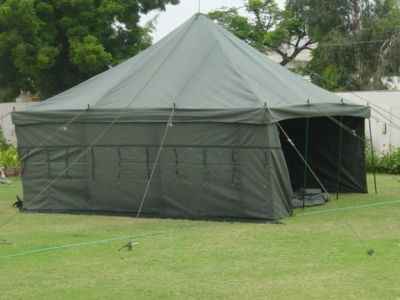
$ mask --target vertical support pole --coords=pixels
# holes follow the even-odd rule
[[[386,129],[389,130],[389,154],[392,155],[393,151],[392,141],[392,137],[393,121],[393,116],[392,107],[390,107],[389,112],[389,128]]]
[[[120,180],[121,176],[122,160],[121,148],[119,147],[117,148],[118,154],[118,176],[117,174],[118,180]]]
[[[96,167],[95,162],[95,158],[94,147],[91,147],[91,175],[93,182],[95,179],[95,169]]]
[[[45,148],[46,153],[46,157],[48,172],[48,178],[50,179],[52,178],[51,171],[51,167],[50,162],[51,164],[50,152],[49,148]]]
[[[376,173],[375,155],[374,149],[372,133],[371,118],[368,119],[370,138],[370,144],[371,148],[372,162],[373,175],[375,194],[379,193],[378,192],[377,188]]]
[[[232,185],[235,185],[236,166],[236,159],[234,151],[234,149],[232,149],[231,151],[231,155],[232,171],[232,175],[231,177]]]
[[[69,176],[69,147],[66,147],[65,150],[65,169],[66,169],[65,173],[65,177],[69,179],[70,179]]]
[[[207,148],[202,148],[202,153],[203,171],[203,181],[205,182],[210,178],[208,178],[210,174],[209,173],[208,167],[207,165],[208,157]]]
[[[23,158],[19,161],[21,161],[21,167],[20,176],[23,177],[25,173],[25,161],[27,157],[24,155],[27,155],[23,153],[26,151],[21,150],[23,149],[18,148],[18,152],[19,158]],[[28,151],[29,153],[29,150]]]
[[[177,149],[175,147],[174,151],[176,168],[175,172],[176,170],[176,174],[178,177],[179,173],[179,158]]]
[[[147,174],[146,181],[149,180],[151,171],[150,168],[150,153],[149,148],[146,147],[146,162]]]
[[[340,120],[339,132],[338,141],[338,159],[337,178],[336,198],[338,201],[340,192],[341,186],[341,176],[342,162],[343,134],[343,130],[341,125],[343,124],[343,118],[341,115]]]
[[[308,171],[307,166],[309,159],[309,137],[310,119],[308,118],[306,118],[305,129],[305,140],[304,153],[304,157],[306,162],[304,165],[304,170],[303,187],[304,191],[306,190],[307,186],[307,175]],[[305,207],[305,195],[303,195],[303,210]]]

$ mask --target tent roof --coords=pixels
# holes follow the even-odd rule
[[[202,14],[197,14],[191,18],[159,42],[132,58],[62,93],[29,108],[31,112],[39,111],[43,112],[87,109],[88,105],[93,109],[103,110],[150,109],[170,109],[175,102],[177,110],[244,110],[259,109],[267,107],[284,118],[298,114],[310,113],[310,102],[315,110],[316,105],[326,113],[340,111],[343,106],[340,97],[316,86],[268,59],[265,55],[259,52]],[[354,108],[356,116],[368,116],[365,107],[355,106],[347,102],[346,114],[351,115]]]

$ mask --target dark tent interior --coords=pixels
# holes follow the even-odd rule
[[[316,118],[304,118],[285,120],[280,123],[309,164],[317,176],[329,192],[354,193],[367,193],[365,157],[365,144],[363,140],[365,137],[365,119],[354,117],[335,117],[335,120],[326,117],[320,117]],[[321,188],[310,171],[282,133],[281,134],[281,142],[289,171],[293,190],[297,191],[302,188]],[[339,123],[334,123],[336,119]]]

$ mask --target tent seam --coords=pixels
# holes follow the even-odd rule
[[[236,65],[233,61],[229,54],[224,49],[219,39],[212,30],[211,31],[215,38],[220,49],[226,56],[230,63],[233,67],[236,74],[243,80],[248,84],[253,95],[264,105],[265,101],[259,97],[258,93],[256,92],[255,91],[248,79],[243,76]],[[218,30],[220,29],[217,26]]]
[[[197,18],[198,17],[193,18],[193,19],[188,27],[181,37],[172,48],[171,50],[165,57],[155,71],[150,77],[144,85],[136,94],[129,103],[127,107],[128,109],[130,106],[135,100],[148,86],[151,81],[159,72],[161,68],[167,60],[175,51],[179,46],[181,42],[192,28],[194,23]]]

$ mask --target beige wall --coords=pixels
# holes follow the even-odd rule
[[[6,140],[10,143],[16,146],[16,142],[15,129],[12,123],[11,119],[11,115],[10,113],[15,109],[16,111],[23,110],[28,106],[33,104],[29,103],[17,103],[14,102],[10,103],[0,103],[0,125],[4,136]]]
[[[370,103],[371,109],[371,123],[374,146],[375,150],[381,153],[387,152],[394,148],[400,148],[400,91],[367,91],[363,92],[348,92],[338,93],[338,95],[353,102],[365,105]],[[370,137],[368,123],[366,123],[366,136]]]

